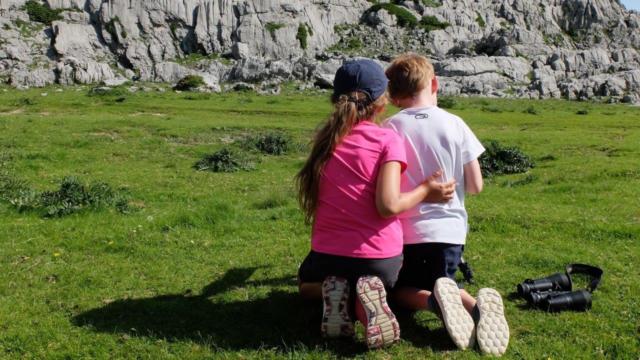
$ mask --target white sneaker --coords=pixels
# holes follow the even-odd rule
[[[504,315],[504,308],[502,299],[500,295],[495,289],[484,288],[479,290],[477,300],[477,306],[479,317],[476,328],[477,334],[477,341],[482,353],[499,356],[505,353],[507,349],[509,341],[510,333],[508,324]]]
[[[434,294],[439,306],[444,324],[451,338],[457,347],[463,350],[474,346],[475,340],[475,324],[471,316],[464,307],[461,300],[460,291],[456,283],[451,278],[442,277],[437,280],[434,287]]]
[[[400,336],[400,328],[395,316],[389,307],[386,300],[386,292],[382,282],[377,276],[363,276],[358,279],[356,290],[358,298],[366,314],[367,319],[367,323],[363,324],[366,329],[366,338],[367,344],[370,349],[378,348],[388,346],[399,340]]]

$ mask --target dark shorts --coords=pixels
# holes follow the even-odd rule
[[[405,245],[403,251],[404,257],[404,261],[397,284],[398,287],[402,286],[411,287],[432,291],[436,280],[441,277],[447,277],[455,280],[455,275],[461,260],[464,246],[441,243],[426,243],[424,244],[415,244]]]
[[[395,257],[382,259],[370,259],[346,257],[319,253],[312,250],[307,256],[299,268],[298,276],[300,283],[309,283],[322,282],[327,276],[337,276],[347,279],[354,289],[359,276],[372,275],[379,277],[387,288],[390,289],[395,285],[398,279],[399,272],[403,262],[403,256],[402,254]]]

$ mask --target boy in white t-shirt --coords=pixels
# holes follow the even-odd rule
[[[453,279],[460,263],[468,229],[464,200],[465,192],[474,194],[482,191],[483,183],[478,157],[486,150],[462,119],[437,107],[438,82],[432,65],[425,57],[414,54],[405,54],[395,59],[386,72],[389,82],[388,90],[392,103],[403,110],[386,121],[384,126],[394,129],[404,140],[408,166],[402,180],[402,190],[414,188],[427,176],[437,171],[442,171],[444,181],[455,179],[458,183],[452,201],[442,204],[422,203],[401,215],[404,237],[404,260],[395,291],[395,298],[399,304],[413,310],[430,310],[440,314],[453,341],[459,348],[464,349],[473,345],[476,339],[482,352],[497,355],[505,353],[508,343],[509,331],[500,294],[495,289],[480,289],[477,301],[464,290],[460,290]]]

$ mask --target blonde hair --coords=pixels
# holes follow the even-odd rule
[[[398,100],[408,98],[413,96],[426,88],[435,76],[434,68],[430,61],[425,57],[414,53],[407,53],[397,57],[391,64],[385,73],[389,81],[388,91],[391,99]]]
[[[347,94],[331,96],[334,107],[333,113],[317,133],[312,143],[311,153],[305,164],[296,176],[296,183],[298,190],[298,199],[305,216],[305,222],[310,223],[314,220],[318,203],[320,179],[325,165],[344,137],[360,122],[366,120],[376,120],[377,115],[383,112],[388,100],[386,94],[371,102],[365,93],[355,91]]]

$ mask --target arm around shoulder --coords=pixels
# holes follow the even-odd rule
[[[476,194],[480,193],[483,189],[483,179],[480,165],[478,160],[476,159],[464,165],[464,178],[465,192],[472,194]]]

